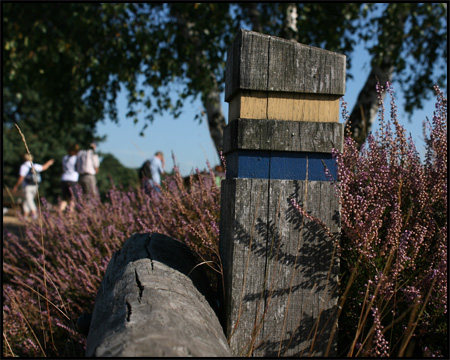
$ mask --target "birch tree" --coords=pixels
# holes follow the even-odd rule
[[[142,134],[155,117],[168,111],[175,118],[179,117],[186,102],[199,99],[202,105],[194,121],[206,119],[217,152],[221,152],[223,127],[227,124],[220,105],[224,89],[226,51],[240,27],[347,54],[347,75],[354,76],[353,63],[355,45],[362,43],[369,50],[371,70],[367,79],[361,79],[361,90],[350,118],[353,135],[359,143],[363,142],[373,123],[378,106],[374,83],[389,80],[399,83],[405,95],[404,110],[411,115],[431,95],[434,82],[445,88],[447,77],[447,7],[445,3],[214,3],[27,3],[2,3],[3,129],[4,171],[20,162],[21,138],[13,135],[15,122],[34,135],[30,140],[44,157],[65,153],[65,145],[72,139],[89,139],[95,136],[96,123],[109,119],[118,122],[117,99],[121,89],[125,90],[128,102],[127,118],[119,121],[133,121],[142,125]]]

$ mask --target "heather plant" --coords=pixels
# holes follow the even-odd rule
[[[85,338],[75,331],[76,320],[81,314],[92,312],[96,294],[112,254],[119,249],[125,240],[135,232],[156,232],[163,233],[185,242],[199,256],[199,263],[212,270],[219,271],[218,245],[219,189],[216,185],[213,173],[197,173],[191,176],[186,186],[178,170],[174,169],[174,175],[167,177],[160,193],[153,191],[149,193],[140,188],[124,190],[113,185],[106,195],[106,200],[102,202],[97,198],[87,200],[82,197],[73,213],[63,213],[50,209],[45,199],[41,198],[42,208],[40,223],[28,223],[21,236],[6,232],[3,236],[3,356],[84,356]],[[216,279],[209,272],[211,279]]]
[[[378,86],[380,108],[379,112],[380,130],[370,135],[360,150],[348,135],[342,153],[334,152],[338,167],[337,195],[340,199],[342,236],[336,247],[341,265],[338,344],[340,356],[448,356],[447,325],[447,100],[437,86],[436,110],[432,119],[425,122],[424,133],[426,148],[425,160],[421,161],[413,143],[399,124],[394,90],[388,83],[385,88]],[[215,184],[213,172],[191,174],[187,186],[176,168],[173,175],[167,178],[159,193],[130,188],[126,189],[112,185],[105,199],[81,199],[73,213],[69,214],[51,210],[45,200],[41,198],[40,222],[27,224],[21,235],[3,232],[3,356],[84,356],[85,339],[75,331],[75,320],[83,313],[92,312],[96,293],[110,258],[129,236],[137,232],[160,232],[185,242],[198,255],[200,264],[213,272],[222,272],[218,249],[219,189]],[[385,110],[381,94],[386,90],[391,98],[389,119],[385,120]],[[307,218],[308,213],[293,201],[293,205]],[[312,339],[320,329],[316,327],[310,331]],[[349,117],[343,102],[344,119]],[[327,226],[316,219],[321,226]]]
[[[342,240],[338,246],[341,258],[341,301],[342,311],[339,320],[339,344],[342,356],[448,356],[447,327],[447,175],[447,100],[439,89],[435,87],[437,97],[436,110],[431,121],[427,120],[424,125],[426,152],[425,160],[423,164],[412,140],[399,123],[394,90],[388,82],[385,89],[378,84],[380,130],[368,136],[367,140],[360,150],[350,136],[346,137],[343,153],[334,152],[338,167],[338,193],[341,204]],[[390,95],[390,120],[385,119],[385,110],[381,95],[384,90]],[[343,107],[344,117],[348,116],[344,102]]]
[[[447,264],[447,100],[439,88],[435,87],[437,97],[436,110],[431,121],[427,119],[423,126],[426,149],[425,161],[421,162],[419,155],[411,138],[399,123],[394,89],[388,82],[385,89],[378,84],[380,130],[370,135],[360,149],[352,138],[348,126],[342,153],[333,149],[333,155],[337,162],[338,179],[333,179],[326,169],[328,176],[334,181],[341,208],[341,239],[337,239],[321,219],[311,216],[307,210],[307,204],[300,205],[294,198],[291,203],[304,219],[310,219],[324,229],[325,234],[335,241],[335,249],[340,258],[340,286],[336,320],[333,324],[327,349],[321,349],[328,356],[334,336],[338,331],[338,357],[377,357],[381,356],[448,357],[447,290],[448,277]],[[322,331],[320,319],[323,314],[319,308],[319,315],[306,340],[311,343],[300,356],[311,356],[316,350],[315,341]],[[258,323],[252,331],[252,339],[242,353],[249,355],[260,345],[256,341],[266,313],[258,314]],[[383,95],[384,90],[390,95],[390,117],[386,121]],[[347,104],[342,100],[343,117],[348,121]],[[271,300],[271,283],[264,283],[269,288],[268,305]]]

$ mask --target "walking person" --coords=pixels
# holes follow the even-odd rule
[[[160,193],[161,175],[165,173],[165,161],[163,153],[161,151],[157,151],[154,156],[150,159],[144,162],[139,172],[140,179],[146,190],[153,189]]]
[[[38,190],[38,186],[37,184],[41,182],[41,177],[40,173],[47,170],[54,163],[54,159],[50,159],[43,165],[35,163],[32,163],[33,159],[32,155],[27,153],[24,157],[25,162],[20,166],[19,173],[19,177],[13,189],[13,195],[17,192],[19,186],[22,185],[24,189],[24,193],[25,197],[23,204],[23,210],[25,218],[28,219],[30,214],[33,220],[37,219],[37,208],[34,200],[37,195]],[[33,167],[35,172],[33,172]]]
[[[95,142],[90,144],[90,149],[84,150],[79,150],[77,156],[76,166],[76,170],[79,174],[78,181],[82,188],[84,194],[91,196],[97,195],[96,175],[99,171],[99,157],[95,152],[96,146]]]
[[[152,178],[149,181],[150,186],[160,192],[159,186],[161,185],[161,175],[165,173],[165,161],[164,156],[162,152],[159,151],[158,150],[150,161],[150,165],[151,173]]]
[[[64,211],[69,204],[69,212],[72,212],[75,206],[75,201],[77,196],[76,187],[78,181],[79,175],[76,169],[77,158],[77,154],[79,150],[79,144],[71,144],[68,149],[68,154],[63,157],[62,160],[63,173],[61,179],[62,201],[60,205],[60,211]]]

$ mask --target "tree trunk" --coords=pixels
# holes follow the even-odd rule
[[[206,111],[207,118],[210,134],[215,146],[217,152],[219,157],[223,147],[223,131],[226,125],[225,117],[224,117],[221,106],[220,92],[218,86],[215,81],[213,90],[201,97]]]
[[[211,69],[208,74],[212,82],[212,88],[208,91],[203,92],[202,97],[202,103],[205,108],[210,134],[215,146],[217,152],[220,157],[223,145],[223,131],[226,125],[226,121],[222,111],[219,87]],[[178,24],[180,28],[182,35],[186,40],[193,42],[201,50],[201,42],[198,37],[194,34],[189,25],[189,21],[179,12],[175,9],[174,13],[178,20]],[[262,32],[262,27],[260,17],[260,12],[256,3],[248,3],[239,5],[247,12],[250,19],[253,31]],[[295,4],[289,4],[286,9],[285,26],[287,34],[293,35],[296,31],[295,25],[297,16]],[[202,54],[198,51],[197,55],[191,58],[191,67],[195,69],[202,63],[198,58]],[[208,69],[199,69],[199,76],[204,76]]]
[[[174,7],[172,12],[177,19],[180,33],[184,41],[193,43],[198,50],[190,59],[189,67],[192,69],[196,69],[196,76],[205,79],[210,79],[208,90],[204,90],[201,95],[201,100],[206,112],[206,113],[210,134],[215,146],[219,158],[223,145],[223,129],[225,128],[226,124],[225,118],[222,111],[219,87],[213,71],[206,65],[199,65],[202,64],[206,64],[206,62],[202,60],[202,44],[200,39],[197,34],[193,31],[193,24],[190,23],[185,14]]]
[[[403,38],[404,26],[409,13],[405,8],[391,3],[384,14],[385,18],[382,30],[378,36],[379,43],[383,45],[383,52],[384,56],[379,60],[375,57],[372,63],[371,71],[363,87],[358,96],[356,103],[353,108],[349,118],[349,124],[353,139],[360,145],[363,144],[375,121],[379,107],[379,102],[376,87],[378,82],[384,87],[387,81],[391,83],[395,68],[395,63],[394,59],[398,57],[391,55],[395,52],[398,52],[404,40]],[[386,93],[382,93],[382,100],[384,100]],[[392,21],[385,20],[392,16]],[[392,22],[396,25],[392,28]]]
[[[394,66],[391,65],[390,61],[386,61],[382,66],[373,65],[370,73],[362,89],[359,94],[356,102],[349,118],[349,124],[353,140],[354,139],[360,146],[364,142],[376,118],[379,107],[378,96],[376,88],[377,82],[383,85],[388,81],[391,82],[393,74]],[[385,92],[381,95],[384,101]]]

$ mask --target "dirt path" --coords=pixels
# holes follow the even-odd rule
[[[20,221],[17,218],[13,212],[9,212],[4,215],[3,216],[3,234],[7,231],[11,232],[17,235],[20,235],[20,232],[21,228],[24,228],[24,224]]]

